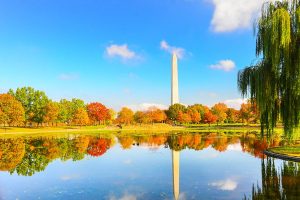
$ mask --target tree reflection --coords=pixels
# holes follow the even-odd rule
[[[252,190],[252,195],[251,200],[265,200],[269,199],[276,200],[294,200],[299,199],[300,193],[300,163],[289,161],[283,161],[281,166],[277,168],[275,164],[275,159],[269,157],[261,160],[261,165],[262,179],[261,188],[258,184],[255,188],[254,184]]]
[[[84,159],[86,156],[101,157],[114,145],[116,137],[123,150],[128,150],[134,145],[140,145],[152,147],[164,147],[176,151],[180,151],[186,149],[192,149],[198,151],[208,148],[212,148],[220,152],[225,152],[230,144],[240,145],[243,152],[248,153],[256,157],[263,158],[265,157],[262,151],[269,147],[281,145],[282,141],[277,139],[266,141],[268,140],[258,138],[252,134],[247,135],[218,133],[198,133],[158,134],[139,134],[133,135],[118,133],[118,136],[111,135],[104,138],[99,136],[84,135],[60,138],[54,137],[28,138],[20,138],[4,139],[0,140],[0,170],[26,176],[30,176],[37,172],[44,171],[48,164],[57,159],[64,161],[71,160],[75,161]]]

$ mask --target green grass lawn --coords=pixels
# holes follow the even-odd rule
[[[94,133],[117,132],[157,132],[155,133],[164,132],[183,132],[181,131],[190,132],[214,132],[218,133],[222,132],[233,133],[246,133],[250,132],[255,133],[260,133],[260,126],[257,124],[253,125],[235,124],[221,124],[223,125],[211,124],[210,126],[206,124],[190,125],[173,126],[168,124],[158,123],[156,124],[126,125],[122,127],[122,129],[114,125],[108,126],[103,125],[97,126],[81,126],[83,127],[75,126],[71,126],[37,127],[25,127],[0,127],[0,136],[11,135],[15,134],[20,135],[46,134],[69,133],[87,133],[91,134]],[[277,127],[274,132],[281,134],[283,129]]]
[[[298,157],[300,158],[300,145],[296,145],[298,146],[292,146],[276,147],[268,149],[271,153],[272,152],[285,155],[289,156]]]

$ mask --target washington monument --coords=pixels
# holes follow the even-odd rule
[[[171,105],[178,103],[179,103],[178,83],[178,72],[177,57],[175,53],[173,53],[172,58],[172,62],[171,60],[172,65],[172,69],[171,86]],[[177,200],[179,199],[179,151],[172,150],[172,162],[173,182],[173,187],[174,199]]]

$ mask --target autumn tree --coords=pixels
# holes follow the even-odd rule
[[[133,122],[134,118],[134,112],[130,109],[126,107],[123,107],[119,113],[118,112],[117,121],[118,122],[122,124],[131,124]]]
[[[78,109],[74,114],[72,121],[73,124],[82,126],[84,125],[88,125],[89,123],[89,119],[87,111],[83,108],[78,108]]]
[[[177,117],[177,119],[176,120],[181,123],[190,123],[191,121],[191,117],[188,113],[184,113],[181,111],[179,111]]]
[[[208,107],[201,104],[193,104],[195,105],[188,106],[188,110],[196,110],[200,115],[200,121],[201,119],[204,123],[204,115],[209,109]]]
[[[150,123],[151,119],[149,117],[146,112],[140,111],[136,111],[134,115],[134,120],[135,122],[140,124],[145,123]]]
[[[109,111],[109,118],[110,116],[109,121],[111,122],[115,120],[116,118],[117,113],[116,112],[114,109],[110,108]]]
[[[180,110],[183,114],[186,110],[186,107],[184,105],[180,104],[176,103],[178,104],[174,104],[170,106],[166,113],[169,119],[174,121],[178,118],[178,114]]]
[[[49,101],[46,106],[45,109],[45,115],[43,121],[46,123],[52,123],[53,126],[53,123],[57,122],[58,117],[59,113],[59,104],[56,102]]]
[[[188,105],[187,112],[187,113],[190,117],[192,123],[199,123],[201,119],[201,115],[195,107],[189,106]]]
[[[151,107],[147,110],[146,114],[152,122],[159,123],[160,123],[166,120],[167,117],[164,111],[159,109],[160,108],[155,107]]]
[[[87,105],[87,109],[90,120],[95,123],[95,122],[99,122],[99,123],[104,121],[110,119],[110,116],[109,109],[106,108],[103,104],[96,102],[95,102]]]
[[[1,122],[5,125],[5,124],[12,125],[22,125],[25,119],[25,114],[24,109],[21,103],[15,99],[12,95],[8,94],[0,94],[0,118]]]
[[[240,117],[242,121],[242,122],[251,123],[256,123],[259,119],[259,113],[255,103],[252,104],[249,99],[249,101],[246,102],[248,103],[244,103],[241,105],[240,112]]]
[[[9,90],[9,94],[15,97],[22,105],[25,111],[25,118],[26,122],[34,122],[38,124],[42,123],[45,115],[46,113],[46,105],[48,104],[49,100],[44,91],[36,90],[34,88],[30,87],[24,87],[22,88],[17,88],[15,92],[11,89]]]
[[[227,116],[226,121],[228,123],[234,123],[238,122],[239,118],[239,111],[233,108],[228,108],[228,110],[226,112]]]
[[[217,103],[219,104],[215,104],[211,109],[212,113],[217,117],[217,122],[219,123],[223,123],[225,120],[227,116],[226,112],[228,108],[227,108],[226,104],[222,103]]]
[[[15,138],[17,139],[5,139],[7,140],[1,139],[0,142],[0,171],[9,171],[13,169],[21,162],[23,157],[24,157],[25,151],[25,145],[24,140],[20,138]]]
[[[215,116],[209,109],[204,115],[204,122],[209,124],[209,125],[216,122],[217,120],[217,116]]]
[[[5,125],[7,117],[5,113],[3,112],[1,108],[0,109],[0,124],[1,124]]]

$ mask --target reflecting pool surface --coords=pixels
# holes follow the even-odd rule
[[[175,135],[170,134],[130,136],[123,134],[117,133],[106,137],[99,135],[71,135],[56,137],[25,137],[0,139],[0,200],[13,199],[71,199],[82,199],[133,200],[139,199],[148,200],[162,199],[166,200],[177,199],[183,200],[188,199],[300,199],[300,167],[298,163],[279,160],[264,156],[262,151],[270,146],[278,146],[283,142],[278,139],[268,141],[255,138],[254,134],[241,135],[209,133],[183,133]]]

